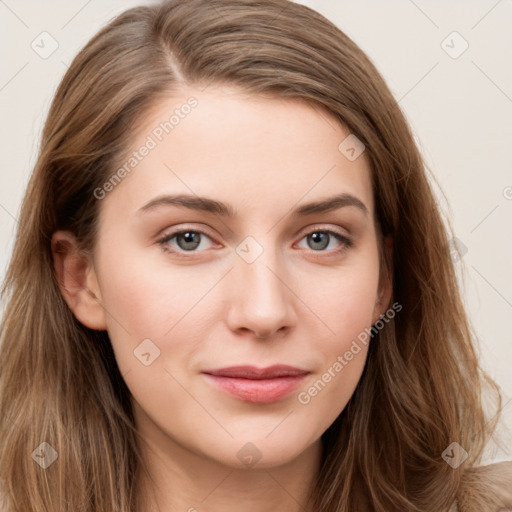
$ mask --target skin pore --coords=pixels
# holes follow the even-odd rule
[[[154,482],[141,481],[141,512],[166,511],[229,512],[242,509],[246,512],[275,510],[302,511],[321,460],[321,436],[346,406],[361,376],[367,352],[365,345],[306,405],[297,396],[308,389],[346,352],[360,333],[371,326],[389,308],[391,277],[380,274],[370,170],[364,153],[351,162],[337,148],[349,134],[332,116],[300,101],[251,96],[234,87],[209,86],[205,91],[187,86],[158,104],[147,116],[133,141],[133,151],[142,146],[150,134],[157,143],[125,178],[101,200],[99,231],[94,254],[87,259],[79,255],[75,238],[66,231],[55,232],[52,242],[56,271],[64,297],[78,319],[92,329],[107,330],[121,372],[131,392],[137,428],[144,439],[142,448]],[[247,364],[263,368],[282,363],[308,372],[295,391],[271,403],[253,403],[222,391],[203,371]],[[163,195],[203,196],[230,206],[233,216],[171,204]],[[365,207],[358,207],[353,200],[341,207],[299,215],[293,211],[308,203],[321,201],[342,194],[354,195]],[[152,132],[192,96],[198,104],[158,141]]]

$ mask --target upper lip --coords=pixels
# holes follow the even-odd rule
[[[217,369],[204,370],[202,373],[209,374],[215,376],[219,376],[235,378],[241,378],[257,380],[269,379],[283,377],[304,375],[310,372],[298,368],[286,365],[275,365],[264,368],[258,368],[254,366],[245,365],[243,366],[236,366]]]

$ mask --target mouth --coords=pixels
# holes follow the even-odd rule
[[[215,388],[236,398],[243,401],[262,404],[280,401],[292,393],[310,372],[297,368],[285,365],[275,365],[265,368],[259,368],[252,366],[240,366],[206,370],[201,372]]]

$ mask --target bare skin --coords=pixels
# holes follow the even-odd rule
[[[321,436],[343,410],[361,377],[368,346],[364,346],[337,371],[334,366],[365,328],[369,328],[389,307],[392,279],[380,271],[370,170],[364,153],[351,162],[337,147],[350,133],[326,113],[299,101],[252,97],[235,88],[209,86],[205,91],[188,87],[151,110],[133,141],[134,150],[143,146],[155,128],[192,95],[198,105],[152,148],[135,169],[101,199],[100,224],[96,251],[87,258],[79,255],[73,234],[61,231],[54,234],[55,266],[64,297],[78,319],[92,329],[107,330],[122,374],[131,392],[137,428],[144,440],[142,447],[153,481],[140,479],[141,512],[162,511],[228,512],[242,509],[247,512],[312,510],[306,500],[321,463]],[[277,364],[289,365],[307,372],[293,392],[264,404],[237,397],[218,387],[203,371],[246,364],[262,368]],[[150,201],[167,194],[185,194],[210,198],[232,206],[234,217],[167,204],[143,209]],[[347,193],[363,203],[300,216],[292,213],[297,207]],[[321,379],[324,385],[316,393],[310,389]],[[179,230],[190,234],[173,236]]]

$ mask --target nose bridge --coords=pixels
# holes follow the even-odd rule
[[[284,259],[280,257],[279,249],[273,245],[272,236],[267,236],[264,241],[261,236],[259,241],[252,237],[248,237],[240,243],[236,249],[237,254],[231,278],[233,282],[233,291],[229,322],[232,329],[239,329],[243,328],[251,330],[259,337],[269,336],[281,328],[293,325],[295,321],[294,296],[287,278],[284,263]]]

